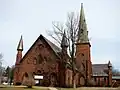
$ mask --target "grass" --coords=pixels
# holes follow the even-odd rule
[[[8,87],[10,88],[7,87],[5,88],[0,88],[0,90],[37,90],[35,89],[28,89],[26,88],[27,89],[23,88],[14,88],[10,87],[12,88]],[[42,90],[42,89],[41,88],[41,90]]]
[[[110,88],[98,87],[82,87],[74,89],[72,88],[58,88],[58,90],[120,90],[120,89],[116,88]]]
[[[1,86],[0,84],[0,90],[120,90],[120,88],[111,88],[97,87],[82,87],[74,89],[72,88],[55,88],[47,87],[43,87],[33,86],[33,88],[27,88],[24,86]]]
[[[18,88],[8,87],[10,88],[7,87],[5,88],[0,88],[0,90],[52,90],[54,89],[50,89],[46,88],[47,89],[40,88],[42,89],[38,88],[40,89],[36,88]],[[86,88],[88,89],[83,88],[85,89],[81,88],[74,89],[72,88],[60,88],[56,90],[120,90],[118,89],[108,89],[100,88],[98,89],[94,88],[95,89],[91,88]]]
[[[43,87],[39,87],[33,86],[33,88],[28,88],[25,86],[14,86],[4,85],[0,85],[0,90],[48,90],[48,88]]]
[[[47,90],[49,89],[45,89],[41,88],[42,89],[38,88],[40,89],[37,88],[36,89],[34,88],[24,88],[20,87],[22,88],[18,87],[20,88],[16,87],[7,87],[5,88],[0,88],[0,90]]]

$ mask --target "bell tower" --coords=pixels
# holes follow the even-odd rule
[[[22,58],[23,45],[23,41],[22,36],[21,36],[17,49],[16,62],[15,63],[14,76],[14,84],[17,85],[15,84],[20,84],[21,80],[20,82],[21,78],[20,80],[20,74],[22,74],[18,71],[20,71],[20,61]]]
[[[79,25],[78,36],[76,46],[76,58],[75,62],[77,67],[83,76],[84,76],[85,80],[87,80],[91,79],[92,73],[92,66],[91,62],[90,47],[91,47],[88,36],[87,26],[84,13],[83,4],[82,2],[81,5],[80,16]]]

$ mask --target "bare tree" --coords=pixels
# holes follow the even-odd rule
[[[69,50],[68,53],[69,53],[71,57],[72,53],[72,46],[71,48],[72,44],[72,40],[75,44],[77,38],[77,34],[78,28],[79,18],[77,13],[77,15],[73,12],[69,13],[68,12],[67,19],[66,23],[64,23],[64,24],[60,22],[54,22],[56,21],[52,22],[53,28],[53,30],[51,31],[47,31],[47,34],[54,39],[55,43],[56,41],[59,46],[60,46],[62,38],[64,31],[65,29],[67,40],[68,38],[69,48],[68,46]]]
[[[2,66],[3,55],[0,53],[0,66]]]
[[[8,65],[6,69],[5,72],[6,70],[7,81],[9,84],[10,78],[10,73],[11,69]]]
[[[62,38],[64,31],[65,30],[67,36],[66,36],[68,40],[68,46],[69,44],[68,48],[68,52],[71,58],[73,73],[73,88],[76,88],[75,77],[76,73],[75,72],[75,64],[74,60],[75,56],[75,44],[77,37],[78,28],[80,28],[78,26],[79,22],[78,13],[76,16],[74,12],[70,12],[72,13],[68,13],[67,20],[68,21],[64,24],[59,23],[61,22],[56,22],[52,23],[53,25],[53,31],[48,31],[48,35],[52,37],[59,45],[60,46]]]
[[[1,81],[3,72],[2,62],[3,60],[3,55],[0,53],[0,83],[1,85]]]
[[[10,73],[10,77],[9,75],[10,79],[10,85],[13,83],[14,73],[15,66],[13,65],[11,68]]]

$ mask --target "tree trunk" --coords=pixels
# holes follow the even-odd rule
[[[75,75],[75,68],[74,55],[74,42],[72,40],[72,57],[71,55],[72,59],[72,64],[73,76],[73,88],[76,88],[76,84]]]
[[[1,83],[1,75],[0,77],[0,85]]]
[[[76,84],[75,75],[74,73],[73,80],[73,88],[76,88]]]

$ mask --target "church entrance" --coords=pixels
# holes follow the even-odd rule
[[[52,86],[52,87],[57,85],[57,77],[55,73],[52,73],[50,76],[50,86]]]

